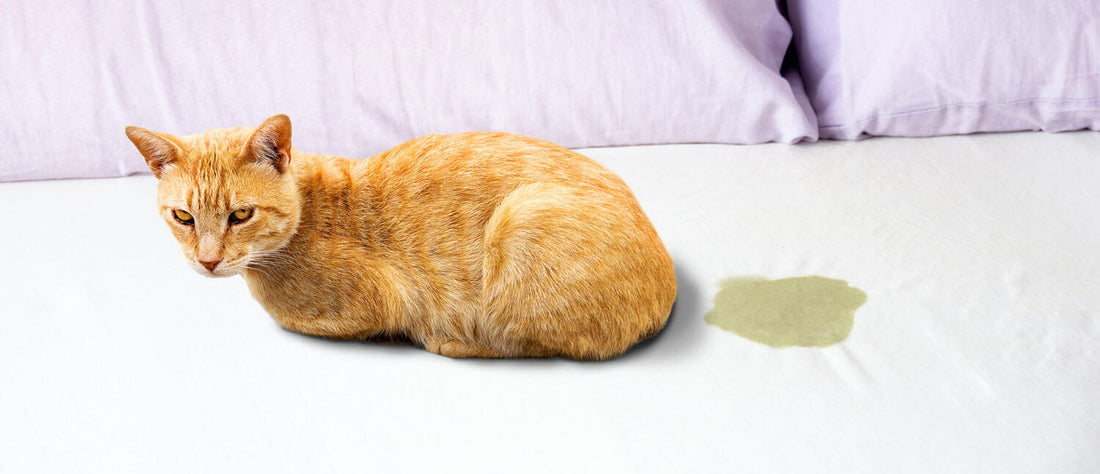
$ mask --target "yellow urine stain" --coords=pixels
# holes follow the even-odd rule
[[[844,281],[815,276],[806,276],[776,280],[756,279],[726,279],[714,300],[714,307],[705,317],[706,322],[737,334],[747,339],[776,348],[796,346],[807,347],[826,347],[845,340],[853,328],[855,311],[866,302],[867,296],[863,291],[850,286]]]

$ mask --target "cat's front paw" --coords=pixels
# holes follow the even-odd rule
[[[499,351],[477,344],[472,344],[452,339],[429,340],[424,346],[428,351],[448,357],[453,358],[502,358],[506,356]]]

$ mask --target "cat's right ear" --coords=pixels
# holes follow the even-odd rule
[[[273,167],[281,174],[285,172],[290,162],[291,156],[291,124],[289,118],[282,113],[271,117],[264,121],[255,131],[249,139],[247,147],[249,151],[251,159],[257,162],[267,164]]]
[[[165,167],[178,159],[181,152],[179,146],[168,136],[134,126],[128,126],[125,130],[127,136],[144,157],[148,166],[156,178],[160,178]]]

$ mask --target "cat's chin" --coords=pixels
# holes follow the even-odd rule
[[[240,274],[240,272],[235,270],[229,271],[224,272],[219,269],[215,272],[211,272],[204,270],[200,270],[199,273],[209,278],[225,278],[235,276]]]

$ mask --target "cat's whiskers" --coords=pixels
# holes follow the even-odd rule
[[[280,251],[276,250],[277,251],[257,251],[251,252],[247,254],[247,258],[252,259],[266,257],[271,257],[282,256]]]
[[[269,261],[262,258],[249,258],[242,266],[242,268],[261,272],[269,276],[273,276],[270,272],[275,270],[275,267],[281,267],[284,262]]]
[[[292,263],[293,259],[281,251],[284,249],[276,249],[274,250],[269,250],[253,251],[248,254],[246,266],[253,268],[283,266]]]
[[[276,268],[284,268],[289,266],[289,262],[283,261],[258,260],[249,263],[249,265],[253,267]]]
[[[257,266],[253,266],[250,264],[245,264],[244,269],[257,272],[266,276],[269,278],[274,278],[274,275],[267,269],[263,267]]]
[[[260,256],[272,255],[276,254],[280,254],[284,252],[284,248],[277,248],[279,249],[259,250],[255,250],[251,251],[247,254],[249,257]]]

